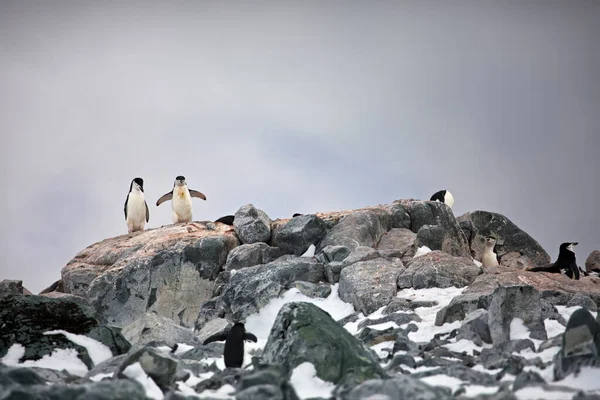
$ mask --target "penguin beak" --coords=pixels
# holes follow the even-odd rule
[[[578,242],[574,242],[570,244],[572,244],[572,246],[577,246],[578,244]]]

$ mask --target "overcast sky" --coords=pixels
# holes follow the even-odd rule
[[[0,1],[0,115],[2,184],[0,278],[22,279],[25,286],[36,293],[60,277],[60,270],[76,253],[97,241],[127,232],[122,208],[132,177],[144,177],[151,228],[171,223],[171,203],[155,207],[156,199],[171,189],[175,175],[186,175],[189,187],[206,193],[208,201],[194,199],[194,220],[211,220],[236,211],[242,204],[253,203],[275,219],[302,212],[332,211],[385,203],[401,198],[428,199],[433,192],[447,187],[455,196],[455,215],[479,209],[502,213],[530,234],[556,259],[560,242],[577,240],[580,265],[592,249],[600,249],[599,176],[600,160],[600,1],[485,1],[241,2],[70,2]]]

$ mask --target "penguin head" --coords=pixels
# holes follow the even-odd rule
[[[485,243],[487,247],[493,247],[496,243],[497,241],[495,237],[490,236],[485,239]]]
[[[187,184],[184,176],[177,176],[175,179],[175,186],[186,186]]]
[[[574,247],[578,245],[578,242],[566,242],[560,245],[560,252],[567,251],[574,253],[575,253]]]
[[[133,179],[130,186],[130,191],[135,190],[144,192],[143,191],[143,179],[138,177],[137,177]]]

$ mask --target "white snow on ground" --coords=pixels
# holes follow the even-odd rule
[[[542,388],[538,387],[527,387],[514,392],[514,393],[517,398],[521,400],[567,400],[572,398],[574,394],[573,392],[557,391],[547,391]]]
[[[316,370],[313,364],[308,362],[304,362],[296,367],[292,372],[290,379],[290,381],[300,399],[305,399],[315,397],[329,398],[335,386],[333,383],[321,380],[316,374]]]
[[[311,244],[305,253],[300,256],[303,257],[312,257],[316,254],[315,253],[316,248],[314,244]]]
[[[560,335],[565,332],[565,327],[555,320],[545,319],[544,323],[548,338],[552,338],[558,335]]]
[[[13,366],[19,364],[19,362],[24,355],[26,350],[24,346],[18,343],[14,343],[8,350],[7,353],[0,361],[1,362],[6,365]]]
[[[69,340],[74,343],[85,348],[93,363],[97,365],[106,360],[110,359],[113,355],[109,347],[98,341],[83,335],[75,334],[62,330],[55,330],[44,332],[44,335],[55,335],[62,334]]]
[[[478,346],[470,340],[462,339],[449,344],[443,346],[452,351],[460,353],[465,352],[470,355],[473,355],[473,351],[475,350],[479,352],[484,348],[490,348],[494,346],[484,343],[483,346]]]
[[[572,314],[581,307],[579,306],[565,307],[567,306],[555,306],[559,313],[565,320],[566,321],[568,321]],[[597,312],[591,312],[592,316],[597,317]]]
[[[178,346],[175,352],[174,353],[175,355],[179,355],[184,353],[194,348],[194,346],[191,346],[184,343],[177,343]]]
[[[65,370],[74,375],[80,376],[84,376],[89,372],[87,367],[78,357],[78,352],[74,349],[56,349],[49,355],[45,355],[40,359],[35,361],[29,360],[20,363],[21,358],[25,355],[25,347],[15,342],[9,349],[7,353],[1,360],[3,364],[11,366],[28,367],[37,367],[55,370]]]
[[[484,265],[479,261],[474,259],[473,258],[473,262],[476,266],[481,267]]]
[[[164,396],[160,388],[156,384],[153,379],[148,376],[138,362],[130,365],[123,370],[123,374],[132,379],[136,380],[144,387],[147,397],[157,400],[162,400]]]
[[[414,256],[412,257],[415,258],[424,255],[432,251],[429,247],[425,246],[422,246],[418,248]]]
[[[462,387],[465,387],[466,392],[466,396],[473,397],[482,394],[492,394],[498,392],[498,387],[489,387],[478,385],[474,385],[464,382],[457,378],[452,377],[445,375],[435,375],[419,379],[422,380],[421,381],[433,386],[443,386],[451,388],[453,392],[457,390]]]
[[[228,384],[227,384],[216,390],[206,390],[196,396],[200,398],[226,399],[234,399],[233,395],[235,392],[235,388]]]
[[[90,377],[89,379],[95,382],[99,382],[105,378],[112,378],[114,374],[113,372],[109,373],[100,373],[96,375]]]

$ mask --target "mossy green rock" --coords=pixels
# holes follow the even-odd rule
[[[323,380],[335,383],[351,378],[359,383],[369,379],[386,377],[385,373],[371,354],[359,340],[355,338],[332,318],[329,314],[311,303],[298,302],[285,304],[278,314],[263,352],[263,361],[270,364],[276,364],[284,366],[290,374],[295,367],[305,362],[309,362],[314,365],[318,376]]]

